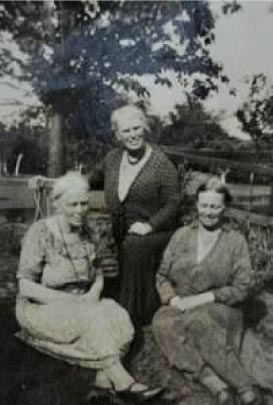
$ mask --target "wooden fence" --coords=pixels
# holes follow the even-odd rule
[[[0,216],[6,218],[11,221],[19,221],[28,223],[33,221],[35,214],[36,207],[33,193],[28,186],[29,177],[2,177],[0,180]],[[249,208],[253,206],[266,206],[269,204],[270,192],[270,188],[265,186],[254,186],[251,191],[250,187],[230,184],[231,193],[234,197],[234,203],[236,208],[230,208],[230,214],[240,220],[246,220],[251,223],[263,226],[273,226],[273,217],[250,212]],[[107,210],[102,191],[91,191],[90,198],[91,211],[94,213],[99,213],[103,216],[107,216]],[[190,183],[187,188],[187,194],[193,195],[199,180],[195,178]],[[45,194],[42,203],[43,210],[45,217],[47,214],[47,205],[45,199]],[[239,203],[241,208],[236,207]]]
[[[266,163],[261,163],[241,162],[238,160],[216,157],[211,154],[197,150],[191,150],[179,147],[172,147],[167,146],[162,148],[166,153],[172,160],[178,164],[186,162],[193,164],[198,164],[204,166],[208,168],[208,170],[219,167],[220,168],[231,168],[237,170],[241,170],[242,172],[255,173],[261,175],[265,175],[273,179],[273,166]]]

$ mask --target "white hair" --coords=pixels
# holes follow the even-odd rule
[[[128,104],[126,105],[118,108],[113,111],[111,115],[111,126],[113,131],[118,131],[118,124],[119,120],[122,115],[131,114],[133,113],[134,115],[139,117],[143,124],[143,126],[148,133],[150,130],[148,119],[145,113],[141,108],[136,105],[132,104]]]
[[[56,202],[58,200],[68,191],[75,189],[80,189],[87,192],[89,191],[89,185],[86,177],[81,174],[78,172],[76,172],[71,171],[60,177],[55,181],[52,191],[51,196],[52,200]]]

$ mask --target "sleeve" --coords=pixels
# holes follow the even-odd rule
[[[214,290],[215,300],[217,302],[224,303],[228,305],[234,305],[243,301],[247,297],[249,290],[251,286],[251,282],[253,273],[250,258],[249,251],[247,243],[245,239],[242,235],[238,233],[236,238],[234,236],[233,243],[233,248],[232,259],[233,267],[232,272],[233,276],[230,286],[225,286]]]
[[[41,277],[45,260],[45,232],[43,228],[41,221],[33,224],[26,234],[23,240],[19,264],[19,269],[17,273],[17,278],[26,278],[35,282],[39,282]]]
[[[161,204],[162,208],[155,212],[155,214],[150,217],[149,222],[153,229],[157,231],[165,228],[165,227],[169,222],[174,221],[178,213],[180,204],[180,191],[178,173],[172,163],[166,158],[164,160],[164,164],[160,173],[160,194]]]
[[[173,236],[170,241],[164,253],[158,272],[156,276],[156,287],[162,304],[168,304],[171,298],[172,298],[176,295],[170,275],[171,270],[174,262],[176,253],[181,239],[181,230],[178,230]]]

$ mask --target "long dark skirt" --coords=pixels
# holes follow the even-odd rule
[[[170,365],[181,371],[190,373],[199,378],[205,366],[208,366],[231,387],[239,389],[248,388],[255,384],[253,378],[249,376],[246,370],[242,364],[237,350],[240,336],[242,329],[242,313],[235,307],[230,307],[222,304],[212,303],[182,313],[179,309],[174,308],[170,306],[163,306],[155,315],[153,322],[153,330],[156,341],[166,356]]]
[[[171,235],[171,232],[159,232],[143,236],[133,235],[127,235],[121,244],[119,250],[120,282],[120,291],[119,302],[128,312],[136,328],[139,328],[150,323],[155,312],[159,306],[159,298],[155,286],[155,276],[161,260],[162,254]]]

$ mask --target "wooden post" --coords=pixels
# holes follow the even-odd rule
[[[273,216],[273,184],[271,180],[271,191],[270,195],[269,204],[267,212],[267,215],[271,217]]]

